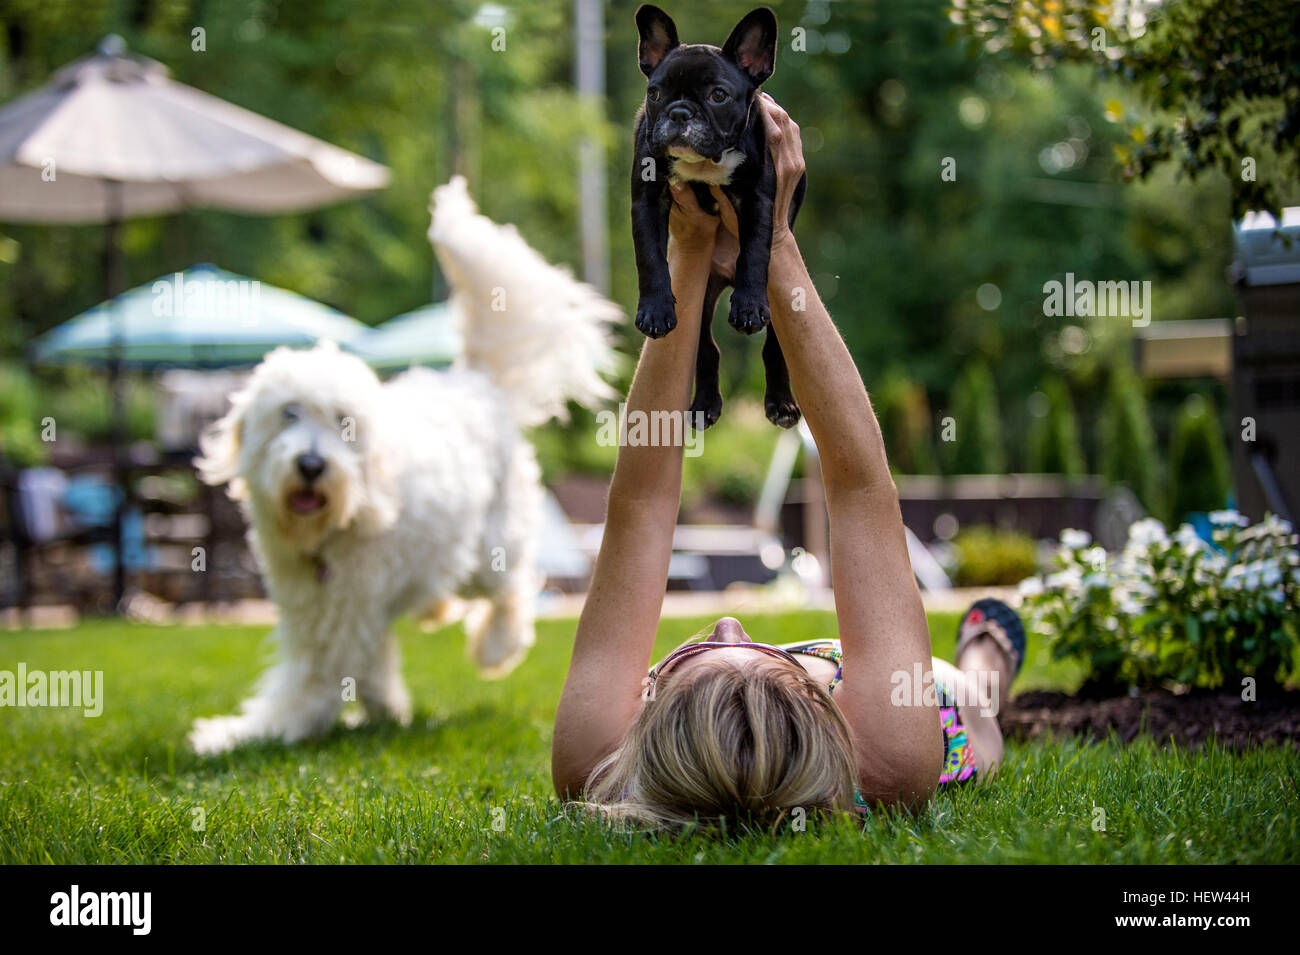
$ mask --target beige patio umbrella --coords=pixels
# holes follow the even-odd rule
[[[96,53],[59,69],[47,84],[0,109],[0,222],[107,223],[105,264],[107,299],[112,302],[125,289],[118,228],[124,219],[201,206],[259,215],[297,211],[356,197],[388,184],[386,167],[170,79],[162,63],[128,54],[120,37],[111,36],[102,41]],[[125,486],[120,450],[123,418],[119,360],[110,364],[114,405],[115,461],[118,480]],[[120,552],[115,577],[115,605],[126,589]],[[115,541],[121,546],[120,507]]]

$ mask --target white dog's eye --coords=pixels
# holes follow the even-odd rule
[[[301,417],[301,410],[299,406],[295,404],[287,404],[282,410],[283,419],[287,422],[298,421]]]

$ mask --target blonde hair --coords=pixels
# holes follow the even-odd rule
[[[776,660],[757,660],[745,666],[701,663],[691,672],[661,676],[654,699],[644,705],[621,746],[597,765],[588,779],[581,806],[611,820],[636,822],[659,828],[680,828],[692,825],[774,825],[797,806],[810,813],[851,807],[855,764],[848,727],[825,687],[799,668]]]

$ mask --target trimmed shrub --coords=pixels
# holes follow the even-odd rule
[[[1109,483],[1126,485],[1136,496],[1149,513],[1161,513],[1163,506],[1160,484],[1160,463],[1155,432],[1152,425],[1148,406],[1139,381],[1128,365],[1121,365],[1114,370],[1111,376],[1098,430],[1098,459],[1100,472]]]
[[[1084,475],[1086,468],[1074,408],[1068,389],[1058,377],[1044,380],[1040,390],[1046,400],[1045,413],[1032,418],[1028,436],[1028,470],[1035,473],[1058,474],[1074,477]]]
[[[1014,586],[1037,571],[1037,545],[1033,538],[1021,533],[976,526],[960,532],[953,541],[956,552],[956,583],[960,586]]]
[[[1190,395],[1184,403],[1176,420],[1170,446],[1169,514],[1171,523],[1180,521],[1188,514],[1210,511],[1224,506],[1231,483],[1227,451],[1213,403],[1202,395]]]
[[[951,402],[951,414],[955,428],[955,440],[943,442],[945,474],[997,474],[1005,471],[1005,457],[1002,442],[1002,429],[994,379],[986,364],[977,360],[967,364],[954,387]]]
[[[872,391],[872,403],[881,427],[890,466],[894,472],[907,474],[933,474],[937,469],[933,443],[931,411],[924,386],[909,377],[901,368],[895,367],[886,373],[879,384]]]

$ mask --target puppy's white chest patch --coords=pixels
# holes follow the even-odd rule
[[[715,162],[688,149],[673,150],[670,160],[669,182],[674,183],[686,181],[694,181],[718,185],[724,185],[729,183],[734,172],[744,160],[744,154],[740,150],[728,149],[724,151],[720,160]]]

